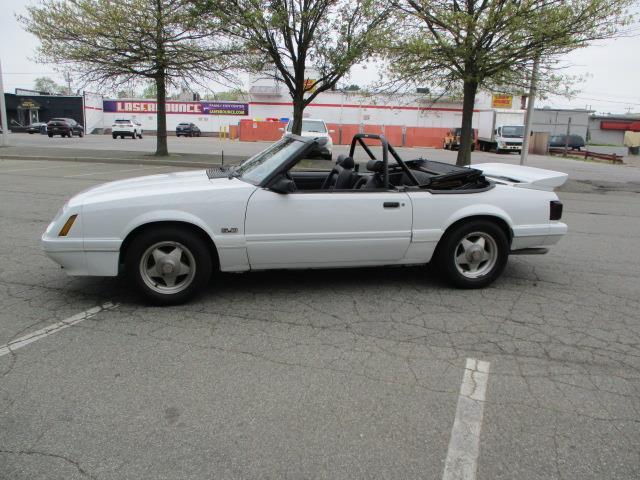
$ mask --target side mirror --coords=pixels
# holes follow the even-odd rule
[[[272,182],[268,188],[276,193],[285,194],[291,193],[296,191],[296,186],[293,180],[289,179],[284,176],[280,176]]]

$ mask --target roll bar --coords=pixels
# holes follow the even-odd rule
[[[359,133],[353,136],[350,148],[349,156],[353,158],[355,152],[356,144],[357,142],[365,151],[371,160],[377,160],[374,154],[364,140],[365,139],[372,139],[379,140],[382,146],[383,178],[383,184],[385,189],[389,189],[388,158],[389,152],[411,180],[417,185],[419,185],[418,181],[393,147],[389,144],[384,135],[380,134]]]

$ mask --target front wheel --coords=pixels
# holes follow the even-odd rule
[[[435,260],[440,271],[451,284],[460,288],[482,288],[487,286],[499,277],[506,265],[508,259],[509,243],[506,235],[500,227],[491,221],[483,220],[474,220],[461,224],[445,234],[438,247],[435,254]]]
[[[156,229],[144,231],[133,240],[127,251],[125,261],[125,269],[133,284],[146,299],[155,304],[162,305],[173,305],[183,303],[195,296],[208,284],[213,268],[212,255],[206,242],[197,235],[176,227],[162,227]]]

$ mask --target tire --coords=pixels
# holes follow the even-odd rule
[[[48,134],[48,136],[49,138],[53,138],[53,134]]]
[[[124,135],[120,135],[120,139],[124,140],[122,139],[124,139]]]
[[[137,136],[137,133],[134,129],[133,135],[132,133],[131,138],[135,140]]]
[[[214,264],[209,246],[204,239],[183,228],[172,226],[163,226],[156,228],[145,230],[133,239],[127,250],[125,260],[125,270],[129,279],[146,300],[157,305],[174,305],[184,303],[198,294],[206,287],[210,280]],[[180,255],[180,264],[184,270],[187,266],[190,271],[176,275],[162,275],[156,269],[159,263],[155,258],[161,255],[167,268],[176,267],[176,257]]]
[[[141,132],[138,136],[139,139],[142,139],[143,137],[143,136]]]
[[[483,288],[489,285],[499,277],[507,264],[509,252],[509,242],[505,233],[496,223],[486,220],[477,219],[462,223],[445,233],[438,246],[434,255],[436,265],[441,273],[449,283],[459,288],[471,289],[476,288]]]
[[[117,138],[117,135],[116,134],[112,134],[112,138],[115,139]]]
[[[178,138],[181,136],[178,134],[176,134],[176,137]]]
[[[83,138],[84,134],[85,133],[81,130],[80,132],[79,130],[78,136],[81,138]]]
[[[73,136],[73,131],[71,130],[67,133],[67,137],[70,138],[74,137]]]

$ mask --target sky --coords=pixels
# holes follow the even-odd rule
[[[600,113],[615,113],[640,112],[640,26],[636,25],[633,30],[635,36],[597,42],[588,47],[573,52],[561,60],[567,65],[564,73],[587,78],[578,87],[580,91],[574,98],[552,97],[537,101],[537,107],[568,108],[587,108]],[[38,43],[36,38],[22,29],[14,15],[25,13],[25,5],[33,4],[36,0],[0,0],[0,60],[2,64],[4,88],[6,92],[12,92],[17,88],[32,88],[34,79],[40,76],[48,76],[60,83],[64,83],[61,74],[56,71],[53,65],[39,64],[33,60]],[[367,68],[356,66],[345,83],[353,83],[365,86],[378,77],[371,66]],[[215,90],[222,90],[218,85]]]

